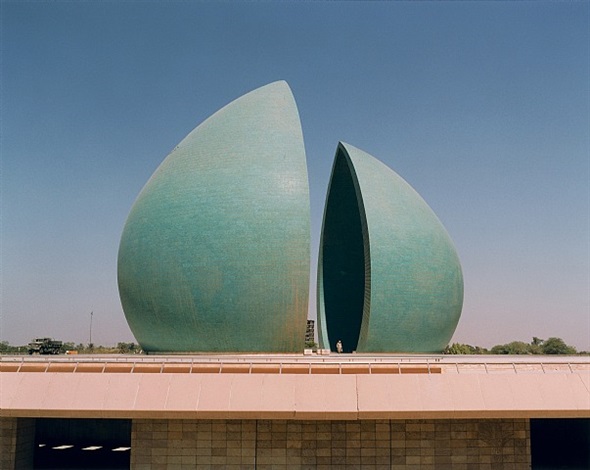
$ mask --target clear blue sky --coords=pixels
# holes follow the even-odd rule
[[[253,3],[147,2],[1,2],[1,37],[2,277],[0,339],[22,345],[35,336],[51,336],[68,341],[89,342],[90,311],[94,312],[93,341],[104,345],[133,340],[119,302],[116,279],[117,250],[124,221],[138,192],[169,151],[190,131],[216,110],[248,91],[278,79],[287,80],[297,100],[305,138],[311,190],[313,279],[325,195],[337,142],[341,139],[378,157],[413,185],[438,215],[455,242],[465,273],[465,304],[454,341],[487,346],[510,341],[557,336],[581,349],[590,350],[590,188],[589,2],[385,2]]]

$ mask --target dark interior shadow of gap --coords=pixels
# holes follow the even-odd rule
[[[319,268],[320,279],[319,288],[320,308],[324,309],[329,346],[335,352],[337,340],[343,341],[343,352],[348,353],[356,350],[361,331],[364,312],[369,312],[370,292],[370,258],[367,226],[362,197],[352,162],[345,148],[339,142],[331,175],[320,245]]]

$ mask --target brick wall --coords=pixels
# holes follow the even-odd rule
[[[131,469],[139,470],[206,468],[217,469],[325,469],[336,468],[389,469],[518,470],[530,468],[530,433],[528,420],[522,419],[492,420],[401,420],[337,421],[223,420],[133,420]]]
[[[14,461],[16,445],[16,440],[17,418],[0,418],[0,468],[5,469],[10,469],[14,468]]]
[[[244,468],[242,465],[251,465],[245,468],[254,468],[256,439],[256,421],[190,420],[134,420],[132,426],[131,447],[131,468],[136,470],[161,469],[184,469],[217,465],[221,468]]]
[[[0,418],[0,469],[28,470],[33,468],[35,429],[35,420],[24,418]]]

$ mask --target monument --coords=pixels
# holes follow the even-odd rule
[[[165,159],[141,191],[130,212],[122,234],[118,260],[118,278],[121,301],[130,328],[143,349],[149,352],[296,352],[302,351],[308,308],[310,249],[310,214],[308,181],[302,132],[294,98],[286,82],[279,81],[255,90],[230,103],[193,130]]]
[[[306,159],[300,121],[295,101],[287,82],[279,81],[255,90],[230,103],[198,126],[167,156],[139,194],[125,224],[119,249],[118,276],[120,295],[127,322],[145,352],[237,352],[297,353],[303,351],[308,309],[310,253],[310,211]],[[339,340],[345,352],[441,352],[451,338],[460,317],[463,298],[463,280],[458,258],[449,235],[428,205],[404,180],[377,159],[345,142],[338,145],[325,207],[318,267],[318,333],[321,348],[335,350]]]

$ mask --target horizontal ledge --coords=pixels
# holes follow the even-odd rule
[[[442,367],[425,364],[414,364],[328,363],[233,363],[229,362],[209,363],[152,363],[104,362],[83,362],[77,363],[55,362],[38,362],[6,363],[0,362],[0,373],[86,373],[169,374],[356,374],[442,374]]]
[[[590,410],[539,410],[517,411],[506,410],[488,411],[400,411],[366,412],[344,411],[337,412],[299,411],[286,411],[280,412],[266,411],[179,411],[145,410],[130,411],[126,410],[78,410],[74,412],[70,410],[52,410],[13,409],[0,411],[0,417],[39,418],[63,418],[159,419],[252,419],[305,421],[303,420],[373,420],[390,419],[394,420],[415,419],[495,419],[520,418],[524,419],[547,418],[590,418]]]

